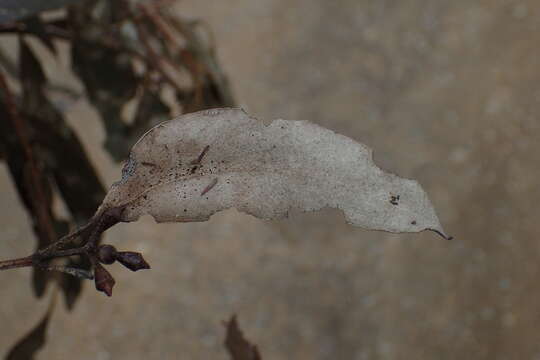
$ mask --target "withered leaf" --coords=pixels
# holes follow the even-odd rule
[[[365,228],[393,232],[417,232],[430,229],[447,238],[426,193],[416,181],[402,178],[383,171],[373,163],[372,151],[366,146],[307,121],[275,120],[267,125],[238,109],[215,109],[185,115],[159,125],[147,132],[133,147],[121,180],[112,186],[98,211],[98,215],[110,208],[123,208],[120,221],[128,222],[137,220],[141,215],[150,214],[158,222],[180,222],[205,221],[216,212],[230,208],[234,208],[262,219],[276,219],[286,217],[290,209],[313,211],[328,207],[342,209],[348,223]]]

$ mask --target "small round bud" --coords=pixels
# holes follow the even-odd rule
[[[117,257],[117,251],[114,246],[108,245],[101,245],[98,249],[98,251],[97,256],[99,261],[104,264],[110,264],[114,263]]]

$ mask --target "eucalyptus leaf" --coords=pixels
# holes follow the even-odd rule
[[[185,115],[159,125],[147,132],[132,148],[129,159],[124,168],[122,179],[112,186],[97,212],[97,216],[110,209],[121,209],[119,221],[134,222],[142,215],[149,214],[158,222],[179,222],[206,221],[216,212],[230,208],[234,208],[262,219],[277,219],[286,217],[291,209],[313,211],[328,207],[342,209],[348,223],[368,229],[396,232],[418,232],[432,229],[447,238],[430,201],[418,182],[385,172],[375,165],[369,148],[349,138],[306,121],[275,120],[267,125],[238,109],[215,109]]]

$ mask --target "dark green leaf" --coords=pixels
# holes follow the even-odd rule
[[[33,227],[38,240],[37,248],[48,245],[52,239],[49,238],[50,234],[45,229],[41,228],[38,221],[36,199],[30,195],[34,193],[30,176],[40,176],[37,181],[41,181],[41,187],[44,191],[45,199],[47,203],[45,205],[49,213],[48,217],[54,220],[52,213],[52,191],[46,177],[42,170],[36,174],[32,174],[28,167],[28,162],[22,144],[19,142],[8,116],[3,106],[1,106],[0,112],[2,112],[2,122],[0,125],[1,133],[0,137],[2,141],[7,160],[8,168],[16,186],[20,197],[23,203],[30,214],[33,222]],[[40,95],[41,87],[45,79],[39,63],[25,43],[22,43],[20,56],[21,70],[21,78],[25,79],[23,88],[31,94],[32,102],[35,104]],[[48,274],[40,270],[34,270],[32,280],[33,287],[35,294],[39,297],[43,295],[47,284]]]
[[[56,54],[56,49],[54,43],[51,38],[47,33],[44,24],[38,14],[26,20],[24,23],[26,27],[26,31],[37,37],[53,54]]]
[[[92,216],[104,195],[105,191],[77,136],[65,121],[63,116],[47,98],[43,89],[46,84],[46,79],[38,59],[26,42],[21,41],[21,52],[20,56],[21,80],[23,89],[22,112],[32,128],[34,137],[33,142],[39,149],[35,154],[45,166],[45,173],[50,181],[54,181],[76,223],[80,224]],[[81,290],[81,280],[67,275],[63,275],[61,284],[68,309],[72,307]],[[47,278],[51,273],[35,270],[33,277],[34,288],[38,297],[44,292]],[[68,230],[68,224],[55,220],[56,229],[58,234],[65,234]],[[48,240],[39,238],[39,248],[48,246]],[[73,266],[89,269],[89,264],[82,263]],[[48,184],[47,189],[51,190]]]
[[[26,111],[31,113],[40,111],[40,103],[42,102],[43,94],[43,87],[46,82],[46,78],[40,63],[29,46],[26,41],[21,38],[19,52],[19,57],[20,79],[23,90],[23,104],[22,108]]]
[[[46,80],[38,60],[23,40],[21,47],[21,80],[23,84],[23,112],[33,126],[35,137],[34,142],[40,146],[39,154],[55,181],[71,213],[77,223],[82,223],[92,216],[105,194],[105,190],[93,166],[87,156],[82,145],[74,132],[67,124],[62,115],[47,98],[42,90]]]
[[[78,39],[72,45],[72,65],[76,73],[83,83],[91,103],[97,108],[107,132],[107,138],[105,144],[106,149],[117,159],[124,159],[128,150],[118,146],[118,140],[124,138],[127,134],[127,125],[122,120],[122,109],[135,95],[138,84],[138,79],[133,69],[130,57],[118,51],[103,47],[98,43]]]
[[[6,360],[32,360],[37,352],[43,347],[46,341],[46,332],[50,318],[54,308],[54,303],[52,303],[45,315],[37,325],[26,335],[15,344],[6,357]]]
[[[35,267],[33,268],[32,269],[32,285],[34,292],[35,296],[39,298],[43,296],[45,292],[48,282],[50,273],[44,270]]]
[[[74,34],[71,51],[72,65],[74,72],[81,80],[85,87],[89,100],[99,113],[106,131],[105,149],[117,160],[123,160],[127,155],[129,149],[124,142],[128,134],[128,127],[122,116],[122,111],[125,105],[135,96],[139,80],[135,72],[132,61],[132,56],[124,51],[103,43],[105,39],[117,43],[122,40],[118,32],[118,21],[125,15],[123,2],[95,0],[88,0],[72,8],[69,14],[70,24]]]

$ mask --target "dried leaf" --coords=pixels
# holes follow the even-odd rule
[[[123,208],[119,221],[136,221],[141,215],[150,214],[158,222],[177,222],[205,221],[216,212],[230,208],[234,208],[262,219],[284,218],[293,207],[307,212],[329,207],[342,209],[348,223],[366,228],[394,232],[416,232],[431,229],[446,237],[427,195],[416,181],[405,179],[383,171],[373,163],[371,149],[350,139],[306,121],[275,120],[267,125],[237,109],[219,109],[189,114],[158,125],[144,135],[132,149],[128,163],[124,166],[122,179],[112,186],[97,214],[112,208]]]

